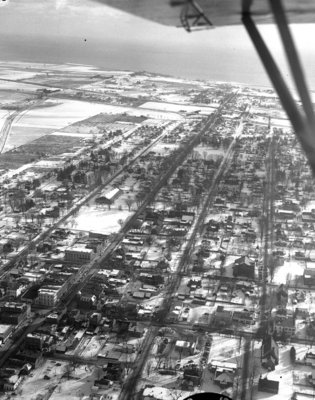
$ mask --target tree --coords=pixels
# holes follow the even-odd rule
[[[133,206],[134,200],[132,198],[128,197],[125,201],[125,202],[127,206],[129,211],[130,211],[132,204]]]

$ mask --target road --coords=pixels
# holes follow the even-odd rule
[[[9,136],[12,125],[15,119],[24,112],[29,110],[37,106],[43,102],[43,100],[30,100],[26,106],[20,109],[15,111],[7,117],[1,129],[0,134],[0,153],[2,153],[5,147],[7,140]]]
[[[166,291],[161,308],[162,312],[157,319],[156,323],[152,324],[149,331],[146,336],[142,351],[138,356],[134,364],[134,370],[127,378],[120,394],[119,400],[131,400],[133,392],[137,389],[137,383],[140,377],[154,340],[158,332],[159,327],[165,325],[165,321],[171,305],[172,300],[172,296],[175,292],[179,284],[187,262],[187,258],[189,254],[200,225],[203,221],[210,201],[213,195],[213,193],[224,172],[231,154],[236,138],[234,138],[223,160],[215,177],[206,199],[203,204],[202,210],[193,228],[193,231],[186,245],[177,269],[176,273],[171,280]],[[184,152],[178,158],[174,160],[173,165],[167,174],[167,179],[162,179],[155,191],[147,197],[152,200],[156,194],[179,165],[183,162],[202,136],[210,131],[215,125],[222,110],[228,103],[234,99],[235,94],[231,94],[225,99],[215,113],[209,119],[199,133],[191,142]]]
[[[74,214],[78,212],[80,208],[89,202],[92,198],[96,196],[99,191],[104,189],[108,185],[112,182],[120,175],[130,166],[138,160],[141,156],[147,152],[167,134],[169,130],[169,127],[166,127],[161,134],[155,139],[147,146],[136,154],[126,165],[124,165],[119,169],[112,175],[102,184],[98,186],[94,189],[87,195],[78,201],[57,221],[53,225],[30,240],[28,244],[6,264],[0,268],[1,278],[13,267],[17,260],[26,255],[31,247],[33,248],[37,246],[38,243],[42,241],[49,236],[52,232],[66,221],[70,217]],[[116,240],[116,245],[118,243]]]
[[[264,190],[263,209],[262,216],[263,220],[262,229],[262,234],[263,246],[261,246],[263,259],[261,284],[262,290],[260,309],[260,327],[264,333],[268,326],[268,320],[267,313],[270,318],[271,307],[266,311],[266,306],[268,291],[267,279],[270,272],[272,275],[273,267],[271,259],[273,240],[273,229],[274,209],[275,165],[275,142],[273,130],[270,126],[269,132],[270,136],[266,159],[266,178]],[[243,400],[247,400],[251,399],[253,386],[249,384],[250,380],[252,383],[254,379],[254,370],[252,366],[254,354],[253,353],[253,340],[248,337],[245,342],[243,362],[240,399]]]

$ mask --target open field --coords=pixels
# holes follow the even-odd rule
[[[69,151],[80,144],[82,138],[68,136],[46,135],[36,140],[21,146],[16,149],[9,151],[0,155],[0,168],[10,168],[15,169],[20,167],[26,164],[34,161],[40,158],[45,154],[54,155],[60,154]]]
[[[127,218],[134,213],[127,210],[122,210],[114,209],[108,210],[107,207],[92,207],[94,206],[87,207],[83,206],[80,210],[78,215],[67,222],[67,228],[73,228],[79,230],[94,232],[104,234],[116,233],[122,228],[118,221],[122,220],[125,222]]]
[[[146,102],[139,107],[141,108],[145,108],[149,109],[166,111],[175,112],[203,112],[201,113],[206,114],[210,115],[214,110],[212,107],[200,106],[196,106],[180,104],[172,103]]]
[[[24,381],[17,391],[15,399],[20,400],[25,399],[34,400],[46,394],[51,393],[50,399],[60,400],[63,399],[72,400],[80,398],[81,395],[88,395],[91,391],[95,379],[97,379],[97,370],[93,367],[82,365],[74,367],[63,361],[58,362],[50,360],[45,360],[41,366],[35,370],[31,372],[30,376],[26,377]],[[49,378],[44,379],[45,375]]]

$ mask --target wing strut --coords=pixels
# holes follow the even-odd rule
[[[250,8],[251,0],[243,0],[242,21],[259,55],[269,77],[291,122],[293,127],[302,147],[306,154],[315,177],[315,120],[313,107],[306,84],[303,71],[298,56],[289,28],[284,9],[280,0],[269,0],[269,1],[286,53],[295,84],[297,88],[303,107],[303,112],[300,111],[275,61],[251,16]]]
[[[213,25],[204,12],[198,3],[194,0],[185,0],[185,4],[182,9],[180,16],[181,23],[184,28],[187,32],[191,32],[193,29],[200,28],[210,27]]]

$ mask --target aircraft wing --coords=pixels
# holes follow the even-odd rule
[[[164,25],[176,26],[180,26],[180,16],[182,7],[181,3],[185,3],[181,0],[94,0],[107,5],[149,20],[157,22]],[[241,23],[242,0],[196,0],[201,9],[214,26],[236,25]],[[312,0],[284,0],[284,6],[290,23],[315,23],[315,2]],[[257,23],[273,23],[273,18],[271,14],[268,0],[254,0],[251,9],[253,15]]]

